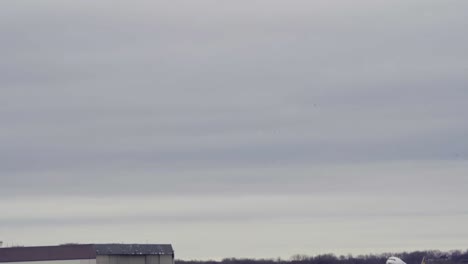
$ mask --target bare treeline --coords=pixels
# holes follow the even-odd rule
[[[274,259],[260,259],[238,258],[226,258],[220,261],[209,260],[205,261],[197,260],[176,260],[177,264],[384,264],[389,256],[396,256],[402,259],[408,264],[420,264],[424,256],[426,260],[426,264],[456,264],[461,263],[468,264],[468,250],[464,251],[456,250],[445,252],[437,250],[432,250],[430,251],[420,251],[397,253],[391,253],[364,255],[355,256],[349,255],[345,255],[337,256],[333,254],[324,254],[313,256],[297,254],[286,260],[280,258]]]

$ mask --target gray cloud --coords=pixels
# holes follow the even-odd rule
[[[124,239],[144,241],[130,232],[135,222],[154,229],[161,239],[172,240],[173,229],[184,257],[210,257],[207,251],[193,249],[198,242],[189,238],[203,231],[208,244],[238,246],[233,252],[219,247],[215,258],[233,254],[269,257],[317,250],[361,253],[365,250],[385,251],[429,247],[449,248],[467,244],[457,233],[466,217],[466,181],[468,150],[467,100],[468,43],[466,11],[468,3],[460,1],[356,1],[352,3],[321,1],[260,1],[243,2],[198,1],[184,4],[161,1],[141,1],[129,3],[121,1],[77,1],[5,2],[0,9],[0,147],[0,198],[0,209],[7,217],[0,218],[0,238],[13,240],[17,237],[35,244],[91,240]],[[124,206],[107,212],[115,197],[132,200],[137,205],[149,198],[155,205],[160,197],[169,197],[166,206],[178,208],[169,212],[144,211],[141,206],[131,215]],[[257,207],[267,207],[281,201],[282,206],[259,212],[249,209],[241,211],[231,199],[256,194],[267,199],[252,198]],[[18,213],[40,205],[40,199],[63,200],[64,204],[47,211],[47,216],[34,209],[30,214]],[[258,238],[247,248],[240,246],[242,229]],[[211,207],[202,212],[180,213],[196,207],[202,196],[212,197],[201,201]],[[321,245],[305,236],[303,230],[314,231],[326,237]],[[68,204],[75,211],[94,202],[98,205],[78,216],[67,211]],[[103,237],[83,237],[82,231],[103,229]],[[317,213],[296,209],[288,211],[290,199]],[[57,225],[66,238],[58,235],[47,237],[43,233]],[[376,196],[382,197],[377,202],[386,210],[377,210],[368,203]],[[330,195],[318,204],[312,202],[317,194]],[[117,227],[126,230],[119,239],[112,232]],[[273,239],[269,232],[284,236],[284,243]],[[287,197],[300,195],[304,203],[294,198],[276,199],[276,195]],[[112,227],[103,227],[115,217],[121,217]],[[359,242],[353,239],[359,234],[351,230],[361,230],[364,234]],[[218,235],[228,232],[233,240],[227,241]],[[74,200],[76,196],[92,198],[97,201]],[[365,196],[353,202],[349,197],[357,194]],[[333,223],[326,223],[320,216],[333,218]],[[333,196],[340,197],[338,202],[329,202]],[[443,228],[449,227],[449,235],[444,236]],[[370,229],[363,232],[362,222]],[[353,212],[345,208],[363,208]]]

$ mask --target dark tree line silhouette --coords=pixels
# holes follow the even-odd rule
[[[408,264],[420,264],[424,256],[426,260],[426,264],[468,264],[468,250],[465,251],[455,250],[445,252],[437,250],[431,250],[429,251],[420,251],[397,253],[389,253],[365,255],[354,256],[350,255],[345,255],[337,256],[333,254],[324,254],[313,256],[297,254],[286,260],[280,258],[272,259],[260,259],[238,258],[226,258],[220,261],[208,260],[176,260],[176,264],[385,264],[388,257],[393,256],[399,257]]]

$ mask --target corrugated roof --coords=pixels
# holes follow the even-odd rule
[[[174,253],[171,244],[93,244],[97,255],[165,255],[169,255]]]
[[[70,244],[72,245],[49,246],[0,248],[0,262],[40,261],[51,260],[62,260],[85,259],[95,259],[97,255],[174,255],[173,247],[169,244]]]

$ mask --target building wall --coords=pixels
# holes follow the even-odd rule
[[[145,264],[174,264],[174,261],[173,256],[169,255],[147,255]]]
[[[173,256],[169,255],[147,255],[137,256],[115,255],[100,255],[95,259],[69,260],[60,260],[38,261],[16,262],[1,262],[1,264],[174,264]]]
[[[56,260],[40,261],[36,261],[18,262],[1,262],[1,264],[96,264],[96,259],[83,259],[81,260]]]
[[[130,255],[99,255],[96,260],[96,264],[174,264],[173,256],[169,255],[144,255],[140,256]],[[83,264],[85,263],[80,263]]]

